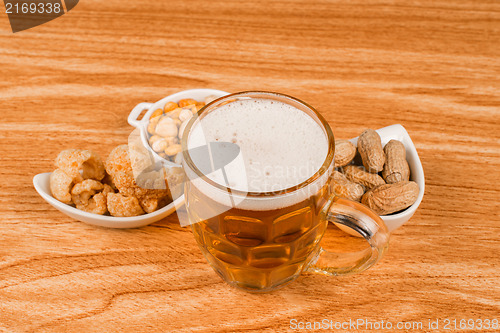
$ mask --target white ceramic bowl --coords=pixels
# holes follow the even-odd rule
[[[204,101],[206,97],[212,96],[221,97],[229,94],[228,92],[212,89],[192,89],[179,92],[164,98],[155,103],[139,103],[130,113],[128,117],[128,123],[139,130],[142,144],[150,151],[156,162],[161,160],[164,164],[170,164],[170,162],[162,158],[149,146],[147,128],[151,114],[158,109],[163,109],[167,102],[178,102],[182,99],[190,98],[199,101]],[[144,115],[141,120],[137,120],[138,116],[146,109],[148,110]]]
[[[423,168],[419,157],[415,147],[406,129],[401,124],[396,124],[376,130],[376,132],[380,135],[383,146],[393,139],[401,141],[404,145],[406,149],[406,157],[411,171],[410,176],[410,180],[415,181],[419,186],[419,194],[415,203],[403,211],[396,214],[381,216],[388,228],[389,232],[391,232],[398,228],[409,220],[414,214],[421,202],[425,191],[425,182]],[[360,236],[351,229],[342,225],[336,224],[339,228],[348,233],[355,236]],[[358,137],[349,140],[357,146]]]

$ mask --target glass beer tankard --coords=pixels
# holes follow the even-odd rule
[[[212,267],[228,284],[249,291],[263,292],[273,290],[295,279],[304,271],[328,275],[345,275],[363,271],[375,264],[383,255],[388,246],[389,234],[383,220],[373,211],[359,203],[337,197],[330,186],[333,179],[335,142],[331,128],[322,116],[311,106],[291,96],[269,92],[250,91],[227,95],[208,104],[186,125],[182,139],[184,169],[188,178],[185,184],[186,211],[194,236],[201,250]],[[323,249],[320,244],[330,222],[352,229],[364,238],[366,245],[364,249],[351,253],[339,253]],[[224,166],[207,170],[199,165],[208,161],[199,161],[193,154],[194,148],[218,141],[235,143],[239,148],[238,156],[231,162]],[[209,161],[213,167],[215,161]]]

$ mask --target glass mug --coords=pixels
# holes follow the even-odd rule
[[[271,92],[249,91],[224,96],[206,105],[185,127],[182,139],[183,153],[183,166],[188,179],[185,184],[185,194],[187,215],[195,238],[201,250],[211,266],[228,284],[248,291],[261,292],[271,291],[295,279],[304,271],[328,275],[345,275],[364,271],[376,263],[384,254],[388,246],[389,234],[383,220],[374,212],[360,203],[337,197],[332,191],[330,184],[333,179],[335,142],[331,128],[322,116],[311,106],[291,96]],[[261,99],[281,102],[294,107],[318,124],[327,140],[327,155],[318,171],[312,172],[307,179],[299,184],[278,191],[256,192],[236,190],[211,179],[198,167],[191,155],[189,141],[196,124],[209,114],[226,104],[248,99]],[[320,245],[329,221],[355,230],[368,244],[365,249],[352,253],[338,253],[324,250]],[[284,201],[292,204],[283,206]]]

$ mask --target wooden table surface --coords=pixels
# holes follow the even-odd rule
[[[0,24],[0,331],[10,332],[280,332],[293,331],[293,324],[326,320],[338,323],[361,320],[390,323],[397,332],[433,331],[427,322],[439,320],[439,331],[454,331],[453,321],[500,319],[500,204],[500,2],[493,0],[385,1],[178,1],[82,0],[70,13],[39,27],[13,34],[2,6]],[[125,120],[132,107],[142,101],[152,102],[170,94],[189,88],[214,88],[232,92],[254,89],[278,91],[301,98],[316,107],[333,127],[337,139],[355,137],[365,128],[378,128],[397,123],[404,124],[415,143],[425,170],[426,190],[423,202],[411,221],[393,233],[387,255],[378,265],[360,275],[332,278],[308,275],[271,294],[256,295],[229,288],[210,268],[197,247],[189,229],[179,227],[176,215],[140,229],[117,230],[91,226],[74,220],[53,209],[33,190],[32,179],[35,174],[52,170],[54,157],[64,148],[89,148],[105,157],[114,146],[125,143],[132,129]],[[423,322],[422,329],[396,330],[396,322]],[[378,331],[366,325],[345,331]]]

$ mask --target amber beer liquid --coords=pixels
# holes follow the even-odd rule
[[[320,212],[330,194],[330,171],[321,176],[314,177],[325,162],[329,149],[327,135],[312,114],[308,114],[292,105],[277,100],[252,98],[232,102],[215,108],[205,115],[192,128],[188,138],[188,148],[199,146],[204,142],[223,141],[237,143],[241,149],[241,167],[226,170],[229,184],[219,175],[207,175],[207,179],[228,188],[226,193],[201,179],[186,183],[185,193],[188,214],[196,241],[210,264],[221,277],[232,285],[249,290],[268,291],[296,278],[318,253],[320,241],[328,223]],[[250,195],[228,200],[227,196],[239,197],[235,193],[250,193]]]

